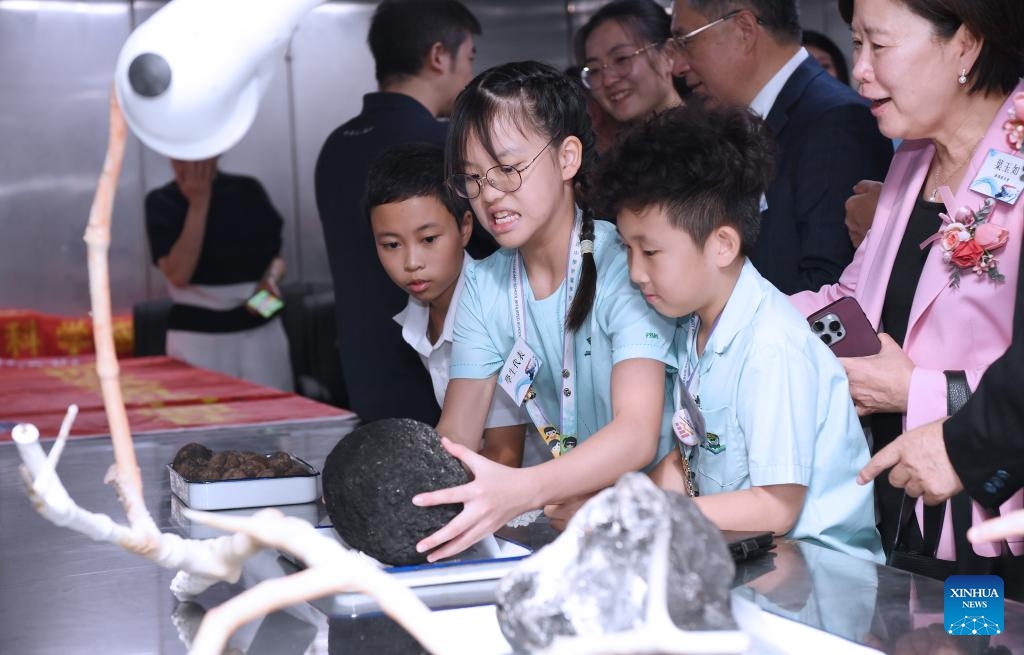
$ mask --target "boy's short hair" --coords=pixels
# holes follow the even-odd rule
[[[415,75],[419,73],[432,46],[439,41],[453,56],[469,35],[478,35],[481,31],[480,23],[464,5],[456,0],[384,0],[377,8],[372,18],[367,40],[375,62],[375,72],[378,83],[383,85],[403,77]]]
[[[469,207],[467,201],[446,191],[444,172],[444,150],[440,146],[427,143],[408,143],[390,147],[379,155],[369,167],[364,203],[368,221],[374,207],[385,204],[400,202],[416,197],[433,197],[443,204],[459,224]]]
[[[659,114],[628,131],[601,160],[593,178],[590,191],[591,203],[606,215],[615,216],[622,208],[638,212],[653,205],[663,207],[672,225],[687,232],[698,246],[702,246],[714,230],[723,225],[733,226],[741,236],[741,252],[747,256],[756,240],[760,227],[760,201],[773,175],[775,143],[765,123],[743,107],[707,108],[692,103]]]

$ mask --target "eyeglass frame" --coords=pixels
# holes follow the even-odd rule
[[[729,12],[721,17],[683,35],[671,35],[665,42],[681,51],[685,52],[687,48],[687,44],[693,40],[700,34],[714,26],[736,17],[743,11],[750,11],[747,9],[741,8]],[[765,25],[764,20],[755,14],[753,14],[759,25]]]
[[[445,182],[448,187],[456,196],[468,200],[472,200],[480,196],[483,191],[483,182],[487,182],[491,187],[503,193],[512,193],[519,190],[524,183],[522,175],[553,143],[555,139],[551,139],[545,145],[523,168],[519,169],[512,165],[498,164],[486,170],[483,175],[478,174],[456,173],[449,176]],[[508,173],[503,171],[507,176],[512,171],[517,172],[520,182],[512,189],[504,189],[496,185],[489,176],[494,169],[510,169]],[[474,181],[477,185],[477,193],[471,196],[461,194],[454,179],[459,177]]]
[[[595,68],[588,66],[584,66],[580,71],[580,77],[581,81],[586,88],[592,90],[593,86],[588,80],[591,74],[596,73],[602,75],[605,70],[616,65],[614,62],[607,62]],[[642,53],[653,47],[661,46],[666,42],[652,42],[626,55],[618,55],[612,59],[618,59],[625,58],[629,65],[629,69],[623,72],[616,71],[621,77],[627,74],[635,64],[635,58]]]

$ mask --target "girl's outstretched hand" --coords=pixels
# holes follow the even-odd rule
[[[455,503],[463,503],[463,510],[444,527],[419,542],[416,547],[419,552],[433,551],[428,555],[428,561],[433,562],[462,552],[518,515],[533,508],[530,504],[528,495],[531,490],[523,484],[523,470],[512,468],[496,463],[461,445],[442,437],[442,446],[466,466],[473,477],[472,481],[464,485],[418,494],[412,500],[416,506],[431,506]]]

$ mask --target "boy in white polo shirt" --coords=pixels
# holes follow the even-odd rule
[[[473,217],[465,203],[447,193],[444,184],[443,149],[434,145],[421,143],[396,146],[383,153],[369,169],[365,202],[380,261],[393,282],[410,294],[407,306],[394,319],[402,328],[403,338],[420,356],[430,375],[438,404],[442,406],[448,384],[455,313],[463,285],[462,269],[471,259],[464,249],[471,234]],[[482,454],[505,465],[519,467],[522,462],[526,418],[506,393],[495,393],[486,424]]]
[[[783,294],[760,275],[746,256],[755,241],[760,225],[760,198],[772,174],[773,140],[764,122],[740,108],[708,109],[689,107],[667,111],[631,131],[606,155],[592,184],[598,206],[618,214],[618,230],[629,251],[630,278],[660,314],[678,318],[676,349],[678,364],[673,425],[680,447],[651,473],[656,482],[670,490],[696,492],[699,508],[722,529],[767,531],[812,542],[878,562],[882,559],[870,488],[856,485],[856,474],[868,459],[867,446],[851,401],[846,375],[837,358],[810,330]]]

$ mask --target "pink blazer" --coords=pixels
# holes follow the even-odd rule
[[[968,271],[962,271],[959,289],[950,287],[950,267],[942,261],[942,250],[936,242],[928,254],[913,301],[903,350],[914,363],[904,427],[910,429],[946,416],[946,393],[945,370],[965,370],[970,388],[975,389],[982,374],[1010,345],[1014,304],[1024,228],[1024,199],[1019,199],[1014,207],[998,201],[988,220],[1009,230],[1008,244],[994,253],[1005,282],[997,283]],[[905,141],[894,156],[881,193],[871,228],[838,283],[791,296],[792,303],[806,316],[843,296],[855,297],[877,330],[893,263],[911,213],[925,181],[935,148],[929,140]],[[968,189],[980,170],[990,149],[1009,152],[1002,127],[1007,117],[1011,95],[998,112],[972,158],[953,202],[946,210],[952,216],[961,205],[978,211],[986,196]],[[954,560],[951,522],[948,509],[938,556]],[[1024,492],[1019,492],[1002,506],[1003,513],[1021,508]],[[975,545],[976,553],[990,557],[998,553],[995,546]],[[1015,554],[1024,553],[1024,540],[1010,545]],[[975,522],[981,520],[980,508],[975,504]],[[936,233],[942,223],[936,215]],[[1013,93],[1024,90],[1022,82]]]

